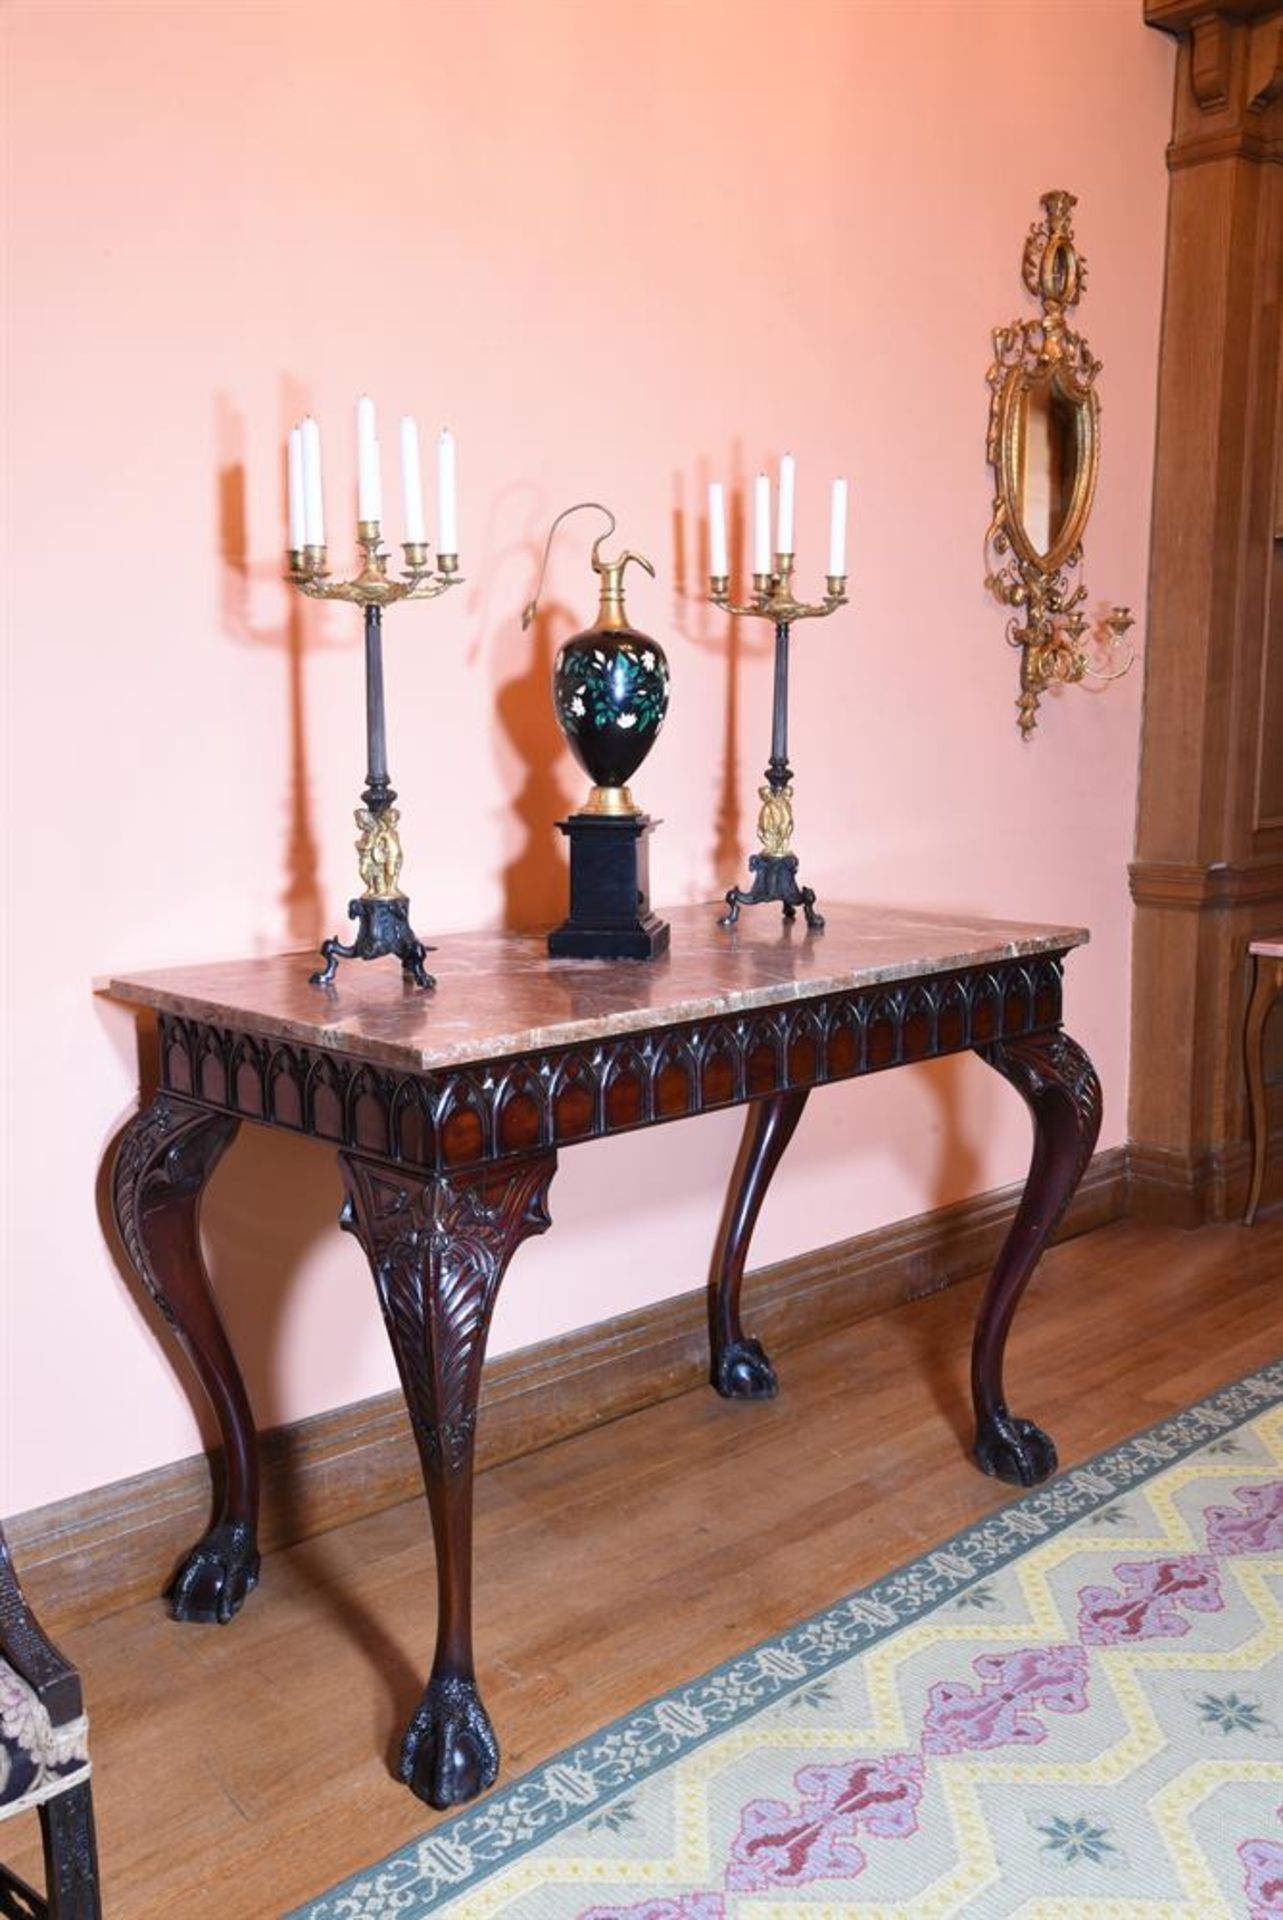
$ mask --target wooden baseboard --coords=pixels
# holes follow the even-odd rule
[[[479,1427],[479,1463],[484,1469],[695,1387],[707,1379],[705,1295],[703,1287],[496,1359],[487,1366]],[[55,1632],[156,1595],[181,1554],[209,1522],[212,1460],[201,1454],[18,1516],[5,1527],[29,1597],[46,1626]],[[774,1353],[980,1272],[994,1260],[1022,1190],[1015,1184],[761,1269],[745,1277],[745,1324]],[[303,1539],[422,1493],[419,1469],[401,1395],[393,1391],[271,1431],[263,1436],[264,1500],[261,1539],[265,1550]],[[1094,1157],[1059,1233],[1064,1238],[1106,1224],[1127,1212],[1127,1150],[1117,1147]]]
[[[1251,1150],[1247,1143],[1234,1142],[1193,1157],[1173,1149],[1133,1142],[1128,1149],[1129,1183],[1128,1211],[1136,1218],[1153,1223],[1192,1228],[1211,1223],[1233,1222],[1242,1219],[1250,1184]],[[1263,1205],[1269,1208],[1283,1198],[1283,1128],[1272,1129],[1267,1150],[1267,1169]]]

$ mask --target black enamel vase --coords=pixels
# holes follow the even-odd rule
[[[597,626],[573,637],[560,648],[554,671],[554,707],[569,748],[598,791],[608,793],[624,790],[652,747],[662,725],[669,701],[669,669],[664,651],[654,639],[627,626]]]

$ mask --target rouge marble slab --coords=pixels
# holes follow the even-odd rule
[[[313,987],[307,979],[317,957],[300,953],[113,976],[105,989],[115,999],[196,1020],[227,1025],[417,1073],[507,1057],[654,1027],[778,1005],[789,1001],[1074,948],[1090,938],[1085,929],[874,906],[825,904],[826,930],[818,936],[769,912],[751,915],[732,930],[721,929],[713,904],[671,909],[672,945],[656,962],[550,960],[542,933],[484,932],[441,936],[429,962],[440,986],[428,994],[409,984],[391,963],[347,964],[329,989]]]

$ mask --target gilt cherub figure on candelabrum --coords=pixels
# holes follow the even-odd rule
[[[744,906],[777,902],[790,922],[801,907],[809,930],[821,931],[825,923],[812,888],[798,882],[799,858],[793,848],[793,771],[788,758],[788,704],[790,632],[795,621],[825,617],[846,603],[846,532],[848,485],[844,478],[833,481],[829,562],[824,599],[816,604],[799,601],[793,594],[795,465],[791,454],[781,460],[777,537],[772,553],[770,480],[764,472],[757,475],[754,492],[754,564],[751,601],[740,605],[731,601],[724,486],[715,482],[709,487],[710,565],[710,601],[735,616],[770,619],[775,631],[772,742],[763,786],[759,787],[758,851],[750,856],[751,888],[731,887],[720,925],[733,928]]]
[[[381,462],[373,404],[363,395],[357,406],[358,486],[358,542],[365,560],[353,578],[335,581],[327,567],[319,429],[309,416],[289,436],[290,579],[308,597],[351,602],[364,608],[367,781],[356,810],[358,870],[365,890],[349,902],[348,913],[358,926],[349,944],[332,937],[322,943],[323,967],[311,975],[312,984],[329,987],[341,959],[398,958],[406,976],[423,989],[436,985],[423,963],[428,949],[410,926],[408,897],[399,888],[403,857],[399,834],[400,816],[388,769],[382,645],[382,609],[398,601],[434,599],[462,581],[458,570],[455,444],[447,429],[437,441],[438,525],[436,568],[431,567],[425,522],[417,424],[408,416],[401,421],[400,436],[404,505],[404,566],[400,578],[390,577],[381,537],[382,509]]]

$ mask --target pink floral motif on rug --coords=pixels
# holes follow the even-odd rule
[[[1191,1624],[1180,1609],[1203,1612],[1218,1611],[1223,1607],[1219,1578],[1214,1562],[1208,1556],[1186,1556],[1178,1559],[1119,1564],[1114,1570],[1123,1589],[1122,1593],[1108,1587],[1085,1587],[1080,1594],[1080,1634],[1084,1645],[1103,1646],[1155,1638],[1186,1636]]]
[[[1206,1518],[1209,1550],[1226,1556],[1268,1553],[1283,1551],[1283,1481],[1261,1486],[1244,1486],[1235,1490],[1235,1498],[1241,1503],[1239,1509],[1219,1506],[1209,1509]]]
[[[1283,1843],[1261,1839],[1242,1842],[1238,1851],[1245,1871],[1245,1890],[1249,1906],[1249,1920],[1276,1920],[1283,1915]],[[1283,1821],[1283,1807],[1279,1808],[1279,1817]],[[720,1920],[720,1916],[713,1916],[713,1920]]]

